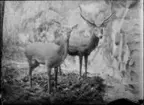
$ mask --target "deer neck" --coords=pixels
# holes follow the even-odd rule
[[[99,38],[94,35],[93,33],[90,40],[89,47],[90,49],[94,49],[98,44],[99,42]]]
[[[68,49],[68,41],[63,39],[61,39],[60,42],[60,46],[59,53],[60,55],[64,55],[64,57],[66,57]]]

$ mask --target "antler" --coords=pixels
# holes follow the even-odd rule
[[[98,27],[95,23],[96,22],[93,22],[85,18],[82,14],[82,10],[80,5],[79,4],[80,11],[80,15],[85,21],[93,26]],[[101,25],[99,26],[105,26],[105,25],[108,21],[115,13],[116,12],[114,12],[109,15],[111,16],[109,16],[105,19],[103,21]]]
[[[109,16],[104,20],[103,21],[101,25],[102,26],[106,25],[104,24],[107,23],[110,18],[116,13],[114,12],[109,15],[111,16]]]
[[[81,14],[82,12],[81,6],[79,4],[80,11],[80,15],[85,21],[93,26],[97,27],[95,23],[90,21],[87,19]]]

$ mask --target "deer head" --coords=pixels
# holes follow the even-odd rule
[[[103,37],[104,33],[104,29],[107,25],[109,21],[113,15],[115,13],[111,13],[110,16],[106,17],[102,22],[100,25],[95,24],[94,20],[92,21],[91,19],[91,21],[86,18],[82,15],[82,11],[81,6],[79,6],[80,10],[80,15],[83,19],[84,20],[86,21],[88,25],[92,27],[92,33],[97,37],[101,39]]]

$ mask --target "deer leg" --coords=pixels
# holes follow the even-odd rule
[[[30,88],[32,88],[32,74],[33,68],[31,67],[29,67],[29,78],[30,84]]]
[[[48,92],[50,95],[51,89],[51,69],[49,68],[47,68],[48,72]]]
[[[83,56],[81,55],[80,54],[79,58],[80,70],[80,78],[81,76],[82,72],[81,74],[82,64]]]
[[[32,72],[34,69],[35,68],[40,64],[35,60],[29,60],[29,78],[30,84],[30,88],[32,88]]]
[[[62,75],[61,66],[59,66],[59,74]]]
[[[56,67],[55,70],[55,88],[57,91],[57,77],[58,71],[58,67]]]
[[[51,91],[51,69],[52,68],[48,67],[47,62],[46,65],[48,76],[48,91],[49,95]]]
[[[88,59],[88,55],[83,56],[85,57],[85,74],[87,78],[87,65]]]

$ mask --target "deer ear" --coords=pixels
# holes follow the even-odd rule
[[[72,30],[78,27],[78,24],[74,25],[71,29]]]
[[[104,29],[103,26],[100,30],[100,33],[103,34],[104,33]]]
[[[70,34],[74,29],[78,28],[78,24],[77,24],[73,26],[72,26],[69,31]]]

